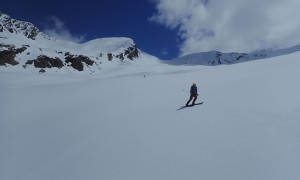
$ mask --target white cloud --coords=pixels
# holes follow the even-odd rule
[[[292,46],[300,43],[300,35],[299,37],[300,23],[299,19],[300,15],[299,9],[300,5],[300,0],[263,0],[225,0],[227,1],[215,0],[153,0],[156,6],[157,12],[150,19],[171,29],[178,29],[178,35],[182,38],[183,42],[180,46],[180,51],[182,55],[198,52],[214,50],[247,52],[259,49],[268,48],[282,48]]]
[[[50,16],[48,20],[49,24],[45,25],[43,32],[51,36],[52,37],[64,40],[76,42],[81,42],[85,41],[85,36],[87,35],[79,35],[81,36],[72,35],[68,28],[65,25],[63,21],[58,18],[54,16]]]

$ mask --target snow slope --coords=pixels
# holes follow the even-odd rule
[[[7,180],[111,180],[200,180],[295,180],[300,178],[300,89],[299,80],[300,52],[284,56],[276,57],[260,61],[254,61],[227,66],[172,66],[161,64],[119,66],[120,70],[98,75],[15,73],[0,71],[0,179]],[[197,83],[200,96],[198,101],[204,101],[203,105],[178,110],[188,100],[190,84]]]

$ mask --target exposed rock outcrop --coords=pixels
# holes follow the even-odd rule
[[[15,65],[19,64],[19,62],[15,60],[16,55],[20,53],[21,53],[27,49],[27,48],[28,47],[24,46],[20,48],[15,48],[15,46],[10,45],[6,45],[0,44],[0,47],[4,47],[8,49],[9,50],[6,50],[0,51],[0,66],[5,66],[8,65],[6,64]]]
[[[64,61],[75,69],[79,71],[83,71],[84,69],[84,62],[87,65],[91,66],[96,62],[92,60],[89,57],[81,55],[77,56],[73,55],[69,55],[65,57],[66,61]]]
[[[37,68],[53,68],[51,67],[62,68],[64,66],[63,61],[62,62],[59,58],[55,57],[57,58],[51,58],[44,55],[39,55],[41,56],[38,56],[36,60],[29,60],[26,62],[26,66],[27,65],[35,64],[33,65]]]
[[[135,59],[133,58],[138,58],[139,56],[139,51],[137,47],[135,46],[137,45],[133,45],[133,46],[128,48],[128,49],[125,50],[125,56],[131,60]]]

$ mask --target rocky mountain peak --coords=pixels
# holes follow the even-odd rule
[[[36,27],[31,23],[18,20],[12,18],[8,15],[1,12],[0,13],[0,32],[4,32],[6,31],[10,33],[17,34],[22,34],[28,38],[34,40],[35,40],[39,32],[40,32],[38,28]]]

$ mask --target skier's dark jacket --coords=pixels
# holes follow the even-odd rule
[[[190,91],[191,95],[197,95],[197,86],[193,85],[193,87],[192,85]]]

